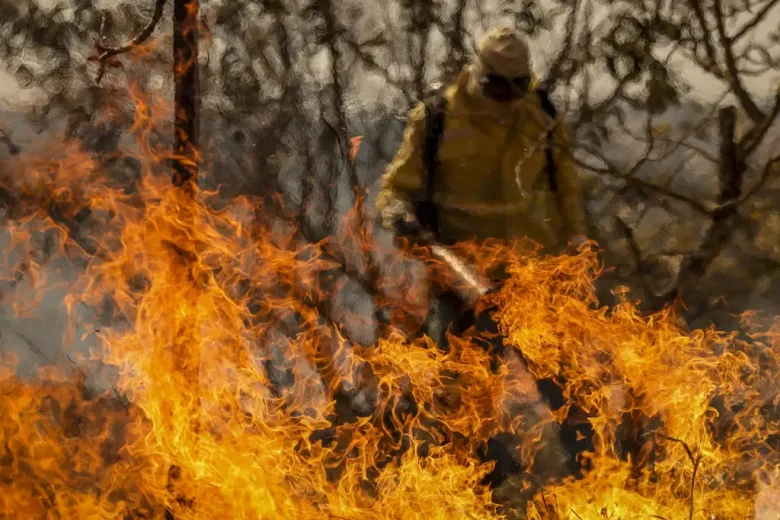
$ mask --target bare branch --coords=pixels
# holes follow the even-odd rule
[[[749,21],[732,36],[731,39],[735,44],[746,35],[750,31],[767,18],[766,15],[775,7],[780,4],[780,0],[769,0],[760,11],[756,13],[754,17]]]
[[[747,91],[742,83],[733,50],[733,41],[727,36],[725,26],[725,20],[722,7],[722,0],[714,0],[714,13],[716,21],[716,27],[724,54],[728,81],[733,90],[735,95],[748,115],[754,122],[758,123],[765,119],[765,116]]]
[[[703,129],[711,120],[711,118],[717,110],[719,105],[726,97],[729,91],[725,90],[721,95],[711,106],[707,113],[699,119],[698,123],[692,126],[681,136],[677,139],[672,139],[648,133],[648,139],[655,139],[659,141],[675,145],[666,151],[657,161],[662,161],[667,159],[673,155],[681,146],[695,151],[714,163],[718,163],[720,159],[699,147],[688,142],[695,134]],[[629,135],[638,141],[643,141],[638,137],[634,136],[624,125],[621,125],[623,130]]]
[[[105,25],[105,17],[101,20],[100,35],[100,39],[96,45],[99,55],[88,58],[91,61],[96,61],[100,63],[96,82],[101,83],[107,65],[112,64],[111,59],[115,56],[125,53],[142,44],[152,35],[162,16],[166,0],[155,0],[154,11],[151,19],[149,23],[138,35],[125,45],[115,48],[110,48],[103,45],[103,29]]]
[[[711,35],[711,32],[706,20],[705,12],[701,0],[688,0],[702,32],[702,39],[709,62],[705,64],[700,62],[695,52],[696,60],[703,68],[714,73],[721,78],[726,76],[724,75],[718,64],[718,58]]]
[[[412,98],[407,92],[406,86],[391,77],[387,67],[382,67],[371,54],[361,48],[358,43],[344,35],[343,41],[347,46],[361,61],[368,69],[379,74],[391,85],[399,91],[411,102]]]
[[[750,43],[744,50],[738,58],[755,67],[756,68],[741,67],[739,71],[742,76],[759,76],[777,68],[780,64],[780,59],[773,58],[770,52],[765,46],[755,43]],[[756,52],[760,57],[760,59],[755,58],[751,55]]]
[[[718,205],[709,212],[712,219],[712,223],[698,251],[685,260],[680,270],[680,280],[684,281],[666,296],[669,300],[674,300],[696,284],[708,272],[711,265],[721,254],[727,246],[737,228],[739,218],[737,201],[742,200],[742,179],[747,168],[741,156],[741,152],[734,138],[736,118],[736,109],[732,106],[721,109],[719,119],[721,140],[719,177],[721,186]]]
[[[453,74],[460,70],[465,64],[468,56],[464,40],[465,26],[465,13],[467,0],[457,0],[456,8],[450,19],[451,21],[451,29],[442,31],[448,41],[449,47],[449,52],[447,62],[447,74]],[[445,26],[437,16],[435,22],[440,27]]]
[[[672,155],[675,151],[681,147],[686,148],[697,153],[708,160],[714,163],[718,163],[718,158],[713,155],[708,151],[695,144],[691,143],[684,139],[673,139],[662,136],[654,136],[654,139],[675,146],[670,150],[668,150],[664,155],[664,159]]]
[[[713,212],[724,211],[738,207],[754,196],[763,189],[769,179],[780,172],[780,154],[766,164],[761,176],[754,186],[739,198],[727,202],[717,206],[713,210]]]
[[[28,349],[39,358],[46,363],[50,365],[54,365],[55,361],[43,352],[30,338],[23,334],[13,329],[9,329],[11,333],[23,342]]]
[[[587,110],[582,110],[578,119],[574,124],[575,127],[583,124],[586,116],[591,121],[601,114],[611,106],[613,106],[616,101],[624,97],[626,89],[629,83],[637,78],[638,74],[632,73],[620,79],[612,94],[607,98],[601,101]],[[587,99],[583,94],[583,104],[587,104]]]
[[[571,59],[571,51],[572,47],[575,43],[574,38],[577,26],[578,13],[580,4],[580,0],[575,0],[570,13],[566,21],[565,29],[564,44],[555,60],[549,70],[543,84],[543,88],[549,91],[562,76],[566,61]]]
[[[769,115],[764,120],[761,124],[757,125],[748,132],[743,137],[739,144],[743,152],[745,159],[758,147],[777,118],[780,113],[780,88],[778,88],[775,97],[774,103]]]
[[[578,166],[596,173],[607,175],[648,191],[674,199],[687,204],[700,213],[705,214],[711,214],[713,210],[712,205],[707,204],[657,185],[632,176],[625,173],[621,173],[619,168],[611,161],[598,149],[589,145],[581,143],[574,143],[573,147],[582,149],[608,166],[605,168],[600,168],[584,162],[573,156],[573,159]]]

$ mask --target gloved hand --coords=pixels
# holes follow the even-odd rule
[[[404,236],[416,236],[423,230],[417,218],[411,204],[403,201],[396,201],[384,208],[380,214],[382,226]]]

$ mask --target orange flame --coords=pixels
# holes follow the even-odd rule
[[[355,160],[359,151],[360,146],[363,140],[363,136],[354,136],[349,141],[349,149],[348,153],[350,162],[354,167]]]
[[[93,394],[81,374],[46,368],[32,381],[15,375],[15,361],[6,355],[0,365],[0,516],[11,518],[164,518],[167,511],[177,519],[256,518],[408,519],[413,518],[500,518],[503,514],[482,479],[492,468],[477,455],[491,436],[510,430],[524,438],[522,451],[529,468],[538,447],[538,431],[525,431],[515,404],[539,400],[532,376],[558,380],[567,403],[547,419],[561,422],[575,405],[586,415],[594,431],[594,451],[586,456],[584,476],[547,484],[527,505],[530,518],[747,518],[757,509],[757,487],[776,486],[778,459],[778,365],[780,361],[780,320],[767,331],[742,338],[714,330],[686,331],[671,309],[644,317],[627,301],[610,310],[597,307],[592,280],[600,273],[595,252],[585,248],[573,255],[545,258],[505,243],[464,244],[458,248],[486,273],[504,264],[509,278],[499,291],[485,298],[508,345],[518,353],[493,366],[493,357],[477,345],[477,331],[452,340],[447,353],[395,330],[371,347],[358,345],[324,315],[323,279],[342,263],[333,261],[333,249],[348,250],[341,256],[356,265],[362,248],[379,248],[365,229],[342,233],[338,240],[309,245],[295,230],[280,235],[264,220],[262,203],[241,197],[216,210],[209,193],[187,194],[170,186],[170,172],[158,170],[168,154],[146,138],[163,111],[152,108],[152,100],[137,97],[136,153],[144,171],[133,190],[126,190],[102,171],[99,162],[70,145],[18,157],[1,166],[0,185],[16,202],[5,232],[11,239],[1,272],[17,284],[6,296],[20,313],[35,308],[45,292],[51,256],[70,261],[79,275],[64,301],[73,323],[62,343],[66,350],[82,329],[99,343],[90,356],[118,370],[117,393]],[[420,320],[425,292],[412,290],[416,280],[404,276],[399,256],[379,251],[383,266],[378,281],[386,303]],[[627,457],[618,447],[628,417],[641,447]],[[337,409],[346,394],[368,411],[364,414]],[[24,297],[17,286],[26,281],[33,297]],[[48,235],[50,244],[44,256],[39,242]]]

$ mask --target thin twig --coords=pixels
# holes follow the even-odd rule
[[[11,329],[11,333],[23,341],[29,350],[42,360],[48,364],[53,365],[54,361],[47,355],[25,335],[15,330]],[[125,398],[119,392],[116,387],[112,385],[111,388],[119,403],[126,411],[129,411],[129,406],[126,402]],[[86,376],[84,371],[66,352],[65,357],[74,365],[74,369],[82,375]]]
[[[720,95],[711,106],[710,110],[694,125],[693,125],[685,132],[678,139],[674,140],[655,135],[648,134],[648,139],[655,139],[675,146],[666,151],[662,157],[653,162],[657,162],[665,160],[672,156],[680,147],[686,147],[696,151],[712,161],[717,163],[719,159],[711,155],[707,152],[696,147],[688,142],[696,133],[701,131],[711,120],[711,118],[717,110],[723,100],[725,100],[730,91],[726,89]],[[629,135],[639,142],[644,140],[633,136],[625,124],[620,127]],[[635,165],[632,171],[637,169]]]
[[[714,0],[714,14],[716,22],[716,26],[725,60],[728,81],[733,90],[734,94],[748,115],[754,122],[759,123],[766,117],[745,88],[740,78],[736,58],[733,51],[733,40],[727,36],[725,26],[724,16],[722,6],[722,0]]]
[[[49,364],[54,364],[51,358],[47,355],[25,335],[15,330],[11,329],[10,328],[10,332],[15,336],[23,341],[29,350],[37,356],[44,361]]]
[[[697,200],[664,188],[655,184],[621,172],[601,151],[596,148],[583,143],[574,142],[572,146],[576,148],[580,148],[605,164],[608,168],[601,168],[585,162],[572,155],[573,160],[578,166],[596,173],[604,174],[624,181],[628,183],[688,204],[694,209],[700,213],[707,214],[711,214],[713,210],[712,204],[705,204]]]
[[[689,499],[690,503],[689,520],[693,519],[694,512],[695,484],[696,477],[699,465],[701,461],[701,454],[694,455],[689,445],[685,441],[659,433],[657,433],[658,437],[681,444],[686,453],[693,465],[693,472],[691,480],[691,487]]]
[[[571,50],[575,43],[575,35],[577,28],[578,14],[580,7],[580,0],[575,0],[565,23],[565,32],[564,43],[553,63],[548,70],[547,76],[542,83],[542,87],[549,92],[555,87],[560,78],[564,73],[566,62],[571,59]],[[571,67],[571,72],[574,72],[575,67]],[[566,75],[571,77],[571,74]]]
[[[105,73],[106,67],[110,62],[111,58],[120,54],[127,53],[137,46],[141,45],[152,35],[162,16],[166,0],[155,0],[154,10],[153,15],[149,23],[138,35],[125,45],[115,48],[109,48],[102,44],[103,36],[103,29],[105,25],[105,17],[101,20],[100,33],[100,39],[96,45],[96,49],[100,52],[97,56],[93,56],[88,59],[91,61],[96,61],[100,63],[96,82],[100,83]]]
[[[771,0],[748,22],[738,31],[731,37],[731,41],[737,42],[760,23],[766,19],[766,15],[771,9],[780,4],[780,0]]]
[[[711,162],[716,163],[720,160],[708,151],[696,144],[691,143],[687,141],[660,136],[653,136],[653,139],[669,145],[674,145],[673,152],[680,148],[684,148],[689,150],[695,152]],[[664,157],[652,162],[658,162],[669,158],[672,153],[664,153]]]
[[[544,492],[542,492],[541,495],[542,502],[544,506],[547,513],[550,513],[550,505],[547,504],[546,498]]]
[[[763,141],[767,133],[774,123],[777,118],[780,114],[780,87],[778,87],[775,96],[773,106],[770,112],[762,123],[755,126],[745,134],[739,143],[744,152],[743,160],[748,157]]]
[[[715,75],[720,78],[725,78],[726,76],[717,61],[717,55],[713,41],[711,29],[707,23],[705,12],[701,0],[689,0],[689,4],[693,11],[696,19],[701,29],[702,39],[709,63],[701,63],[694,49],[694,57],[699,64],[704,68]]]

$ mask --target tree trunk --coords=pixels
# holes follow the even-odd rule
[[[741,159],[741,154],[735,137],[736,123],[736,110],[732,105],[720,110],[719,115],[720,137],[721,137],[719,178],[721,187],[718,202],[722,205],[740,198],[744,170],[744,165]],[[706,274],[709,268],[727,245],[734,232],[736,225],[735,217],[739,207],[735,205],[715,212],[711,228],[704,241],[698,254],[693,257],[685,270],[686,279],[682,281],[689,288]]]
[[[173,15],[174,19],[173,40],[175,96],[174,104],[175,114],[175,137],[173,169],[173,183],[177,186],[183,186],[189,181],[197,182],[199,157],[197,149],[199,127],[198,108],[199,86],[198,47],[198,28],[199,0],[175,0]]]
[[[198,43],[199,0],[174,0],[174,20],[173,39],[174,77],[175,91],[174,98],[175,128],[174,154],[172,166],[172,181],[175,186],[183,189],[186,193],[193,194],[197,185],[199,156],[197,144],[199,129],[198,112],[199,90]],[[199,429],[199,389],[200,347],[197,332],[197,296],[189,302],[192,307],[189,311],[191,322],[185,324],[177,335],[178,341],[172,347],[175,359],[173,369],[181,374],[187,387],[186,392],[194,396],[189,414],[192,433],[197,436]],[[182,508],[192,507],[192,502],[176,486],[181,477],[181,468],[172,464],[168,470],[168,491]],[[181,260],[184,269],[190,269],[193,259],[183,251]],[[178,217],[185,221],[192,218],[192,213],[184,209]],[[173,511],[167,508],[164,518],[171,520],[175,518]],[[192,283],[199,283],[193,278]],[[196,225],[193,220],[190,225]]]
[[[738,200],[742,194],[742,182],[746,168],[743,160],[744,154],[736,140],[736,109],[732,105],[721,109],[719,113],[719,122],[721,143],[719,157],[720,168],[719,172],[720,190],[718,201],[721,205],[726,205],[712,213],[712,224],[698,251],[685,260],[681,266],[677,288],[669,294],[663,302],[667,303],[679,297],[690,297],[699,282],[707,273],[714,262],[728,245],[735,232],[739,222],[738,215],[738,204],[728,205],[727,203]]]
[[[188,193],[192,193],[197,185],[199,156],[197,147],[198,135],[198,97],[199,92],[198,75],[198,40],[197,29],[199,6],[198,0],[174,0],[174,35],[173,42],[175,93],[174,107],[175,113],[175,142],[173,166],[173,184],[183,189]],[[200,361],[196,345],[181,345],[183,352],[177,352],[175,357],[180,366],[174,367],[183,373],[191,391],[197,392]],[[197,344],[197,337],[182,331],[181,337]],[[192,261],[186,253],[182,259],[187,269]],[[178,217],[186,221],[193,216],[187,211]],[[193,421],[197,416],[197,410],[193,410]],[[194,309],[192,319],[198,314]],[[191,324],[192,329],[196,328],[196,324]],[[195,226],[194,221],[189,224]],[[196,306],[198,302],[191,302]]]

